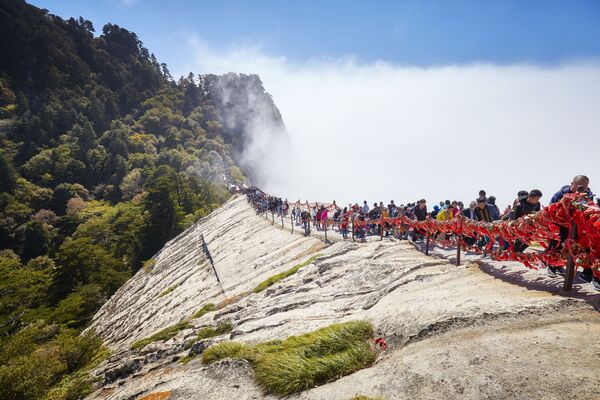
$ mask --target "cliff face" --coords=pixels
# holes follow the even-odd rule
[[[258,75],[252,75],[230,73],[222,75],[207,74],[202,76],[202,87],[207,97],[218,111],[217,118],[224,128],[222,133],[225,143],[232,143],[232,152],[235,159],[242,167],[246,175],[255,183],[262,185],[261,179],[268,170],[263,163],[270,152],[276,151],[285,146],[289,139],[287,135],[282,117],[270,94],[266,92],[262,82]]]
[[[346,320],[369,320],[390,345],[372,367],[297,395],[302,399],[348,399],[358,393],[386,398],[457,398],[592,398],[600,396],[595,380],[600,369],[600,346],[593,338],[600,333],[600,320],[597,314],[598,298],[578,288],[571,297],[557,294],[556,283],[518,265],[474,262],[470,255],[460,268],[449,263],[441,251],[433,257],[426,256],[404,241],[379,240],[357,243],[334,240],[329,246],[315,236],[306,238],[256,215],[243,197],[236,198],[169,243],[156,257],[156,264],[150,272],[142,270],[112,297],[96,316],[92,325],[113,351],[113,355],[93,372],[104,383],[90,398],[127,399],[162,392],[171,399],[251,399],[272,398],[262,394],[253,381],[253,372],[246,361],[228,359],[206,366],[197,357],[185,365],[176,361],[190,352],[201,352],[204,344],[185,349],[200,328],[228,320],[233,330],[209,340],[209,344],[228,338],[250,343],[283,338]],[[128,350],[133,342],[190,316],[208,302],[219,304],[218,309],[193,320],[170,340],[153,342],[140,350]],[[248,292],[261,281],[308,259],[308,265],[260,293]],[[199,241],[202,232],[222,284],[222,291]]]
[[[115,293],[109,301],[99,310],[90,327],[99,333],[111,348],[121,350],[127,348],[135,341],[148,336],[156,331],[190,317],[206,303],[220,303],[226,298],[246,292],[271,275],[291,267],[303,256],[325,246],[317,239],[298,236],[273,228],[270,223],[263,220],[256,221],[257,215],[247,204],[244,198],[235,198],[168,243],[154,258],[151,267],[142,269]],[[215,265],[213,269],[202,246],[202,235]],[[217,282],[217,274],[221,282]]]

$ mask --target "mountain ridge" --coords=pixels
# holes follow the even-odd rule
[[[482,397],[545,398],[549,394],[585,399],[599,393],[594,383],[579,380],[573,369],[589,367],[584,376],[592,376],[595,370],[594,351],[599,351],[595,344],[583,345],[582,333],[600,331],[600,324],[597,318],[598,298],[582,292],[569,297],[555,296],[552,281],[513,263],[489,263],[481,266],[475,256],[466,256],[460,268],[448,262],[444,253],[434,252],[434,257],[425,256],[406,241],[370,239],[365,243],[336,240],[327,246],[321,237],[305,237],[256,214],[243,196],[231,200],[212,216],[212,221],[201,221],[187,233],[197,232],[195,246],[200,248],[199,232],[205,236],[227,294],[220,296],[216,279],[210,279],[213,285],[211,294],[200,291],[192,306],[178,315],[190,323],[167,339],[153,341],[141,348],[129,350],[126,345],[112,344],[115,353],[92,373],[104,382],[90,398],[124,399],[168,392],[169,399],[211,398],[270,399],[276,397],[264,393],[255,382],[251,364],[244,360],[226,359],[207,366],[198,358],[209,346],[228,340],[251,344],[283,339],[337,323],[358,320],[371,322],[388,349],[380,353],[374,365],[349,376],[297,394],[300,399],[348,399],[358,393],[387,398],[445,398],[459,396],[470,399]],[[293,274],[262,291],[251,291],[258,282],[303,261],[311,262]],[[176,251],[173,243],[168,250],[180,255],[156,273],[175,281],[179,275],[170,273],[170,268],[178,270],[191,253],[190,249]],[[232,329],[198,341],[196,335],[208,327],[227,322]],[[185,305],[189,300],[186,288],[167,293],[173,304]],[[195,319],[189,316],[203,304],[221,301],[221,305]],[[508,283],[498,279],[487,267],[499,274],[522,273],[521,281]],[[109,302],[124,315],[138,310],[116,305],[128,295],[122,293]],[[302,240],[311,252],[292,253],[288,247]],[[174,318],[147,329],[147,336],[181,319]],[[540,376],[534,366],[541,362],[554,372],[551,376]],[[574,354],[572,364],[559,362],[563,349]],[[161,310],[150,317],[161,321],[171,311]],[[252,268],[263,259],[276,262],[263,268]],[[157,295],[170,285],[170,281],[150,290]],[[143,335],[124,336],[122,344],[128,344]],[[103,313],[104,326],[111,326],[111,316]],[[153,297],[154,308],[166,299]],[[555,373],[564,378],[559,382],[552,378]],[[126,328],[132,332],[138,327],[135,323]],[[243,284],[227,284],[231,278]],[[530,282],[535,282],[537,290],[530,290]],[[518,353],[509,353],[512,347],[520,349]],[[540,385],[526,384],[535,379]]]

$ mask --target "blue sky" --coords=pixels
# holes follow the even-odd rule
[[[526,63],[547,65],[600,58],[600,1],[567,0],[489,1],[215,1],[101,0],[93,1],[71,0],[35,0],[30,2],[62,17],[83,16],[93,22],[98,33],[106,22],[115,23],[137,33],[147,48],[174,71],[183,71],[187,50],[184,39],[191,34],[201,38],[212,47],[220,49],[247,45],[260,46],[264,53],[285,57],[293,61],[327,58],[353,57],[360,62],[384,61],[398,65],[432,66],[481,62],[499,64]]]

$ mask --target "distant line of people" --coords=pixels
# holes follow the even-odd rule
[[[287,200],[267,195],[255,187],[245,191],[258,212],[272,212],[278,216],[286,216],[291,212],[291,218],[297,226],[302,226],[307,237],[311,232],[311,225],[318,230],[325,230],[330,225],[339,231],[344,239],[348,238],[352,224],[354,238],[364,241],[367,235],[394,236],[399,239],[424,240],[425,233],[414,230],[410,233],[408,229],[396,229],[388,223],[378,223],[381,218],[395,218],[403,215],[408,218],[421,221],[431,218],[441,221],[452,220],[460,214],[471,220],[491,223],[501,220],[515,220],[540,211],[542,192],[537,189],[519,191],[514,201],[501,212],[494,196],[487,196],[486,190],[480,190],[476,199],[469,203],[465,209],[463,201],[441,201],[429,211],[425,199],[399,206],[392,200],[385,206],[383,202],[373,203],[371,208],[365,199],[360,206],[357,202],[341,209],[334,201],[330,206],[297,202],[292,204]],[[594,196],[589,187],[589,178],[583,175],[579,175],[573,178],[571,184],[563,186],[551,198],[550,204],[560,201],[565,194],[578,192],[587,194],[592,200]],[[547,252],[559,251],[567,238],[568,228],[560,226],[560,240],[551,242]],[[486,237],[478,238],[464,236],[462,238],[467,245],[485,248],[491,239]],[[579,275],[580,279],[591,283],[594,288],[600,292],[600,280],[592,276],[592,269],[586,269]],[[565,270],[561,266],[543,265],[550,277],[564,276]],[[517,239],[513,244],[514,252],[524,252],[529,246]],[[504,249],[508,248],[508,243],[503,243]],[[445,239],[449,239],[450,234],[446,234]]]

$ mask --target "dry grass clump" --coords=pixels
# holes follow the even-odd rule
[[[254,345],[248,345],[232,341],[223,342],[211,347],[203,353],[203,362],[210,363],[225,358],[238,358],[245,359],[252,363],[258,383],[266,393],[284,396],[311,388],[337,379],[373,364],[378,354],[367,341],[373,337],[373,328],[370,323],[362,321],[353,321],[348,323],[335,324],[303,335],[290,337],[284,340],[277,340]]]
[[[192,316],[192,319],[196,319],[199,318],[205,314],[212,311],[215,311],[216,309],[215,305],[213,303],[210,303],[206,304]]]
[[[217,324],[216,327],[207,327],[203,328],[198,332],[197,336],[197,340],[201,340],[209,338],[218,336],[225,333],[232,331],[232,326],[231,322],[227,321],[222,321]]]
[[[310,258],[302,263],[295,266],[288,270],[272,276],[258,285],[253,290],[254,293],[258,293],[263,291],[272,285],[296,273],[300,269],[305,266],[310,264],[322,255],[318,254]]]
[[[195,339],[187,343],[184,348],[188,349],[191,348],[195,343],[201,340],[218,336],[231,331],[233,327],[230,321],[223,321],[218,323],[215,327],[205,327],[199,330],[197,335]]]
[[[140,349],[153,342],[170,339],[176,335],[180,331],[191,327],[188,321],[183,321],[162,330],[147,338],[142,339],[135,342],[131,345],[131,350],[136,350]]]
[[[163,297],[172,292],[178,287],[178,285],[174,285],[169,287],[159,294],[158,297],[159,298]]]
[[[154,258],[150,258],[143,263],[143,268],[146,273],[150,273],[154,268],[156,264],[156,260]]]

